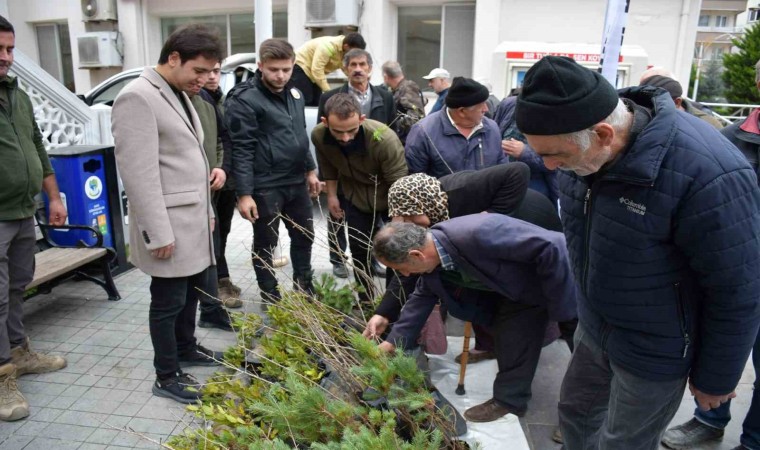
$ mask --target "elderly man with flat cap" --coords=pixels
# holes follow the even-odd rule
[[[575,335],[576,347],[562,385],[559,408],[560,425],[566,449],[657,449],[662,434],[679,407],[686,384],[702,409],[716,408],[733,397],[760,324],[760,243],[756,231],[760,225],[760,192],[755,174],[740,152],[712,127],[697,118],[677,111],[669,93],[649,86],[628,88],[618,92],[599,74],[581,66],[569,58],[546,56],[527,72],[516,109],[517,125],[548,168],[559,168],[561,213],[570,257],[580,293],[578,303],[580,324]]]
[[[663,88],[670,93],[672,99],[675,104],[677,109],[688,113],[705,121],[717,129],[722,129],[723,125],[715,116],[708,111],[705,111],[696,106],[696,103],[682,97],[683,93],[683,89],[680,83],[676,80],[670,77],[662,75],[654,75],[643,79],[640,83],[640,86],[651,86]]]
[[[405,146],[407,163],[410,173],[424,173],[437,178],[464,170],[477,170],[508,162],[501,149],[501,135],[497,124],[484,115],[488,112],[487,101],[490,94],[485,86],[469,78],[455,77],[445,99],[445,108],[431,114],[414,125],[407,137]]]

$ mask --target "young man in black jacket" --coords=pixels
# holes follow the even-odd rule
[[[253,264],[263,301],[275,301],[280,298],[277,281],[272,268],[272,254],[277,244],[280,216],[284,217],[291,240],[290,248],[295,287],[306,292],[312,292],[312,275],[311,258],[313,234],[312,202],[310,198],[320,194],[320,183],[316,174],[316,166],[309,150],[308,137],[305,130],[304,101],[299,89],[285,89],[293,70],[295,56],[292,46],[283,39],[269,39],[260,44],[258,70],[254,77],[231,90],[225,103],[225,116],[232,146],[233,173],[237,184],[238,208],[242,216],[253,223],[254,232],[253,251]]]

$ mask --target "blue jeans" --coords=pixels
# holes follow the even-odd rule
[[[754,383],[754,390],[752,400],[746,417],[743,424],[743,432],[740,440],[741,444],[751,450],[760,450],[760,335],[759,333],[753,348],[752,356],[756,379]],[[695,418],[699,421],[714,428],[724,429],[731,419],[730,408],[730,400],[717,408],[707,411],[703,411],[697,407],[694,414]]]
[[[686,377],[665,381],[652,381],[635,376],[608,359],[607,355],[580,325],[574,334],[575,348],[561,388],[559,410],[560,427],[566,450],[655,450],[659,448],[660,438],[680,405],[686,383]]]

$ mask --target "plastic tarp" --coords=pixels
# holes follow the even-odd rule
[[[489,400],[492,396],[492,387],[497,371],[497,364],[495,360],[484,361],[467,367],[465,380],[465,394],[461,396],[456,395],[455,391],[458,384],[460,365],[453,360],[463,349],[463,337],[454,337],[448,336],[448,352],[444,355],[429,355],[430,378],[437,388],[456,409],[463,415],[465,410]],[[459,438],[469,443],[474,449],[477,442],[482,450],[499,450],[503,449],[518,450],[529,450],[529,446],[517,416],[509,414],[497,420],[487,423],[477,423],[467,422],[468,432]]]

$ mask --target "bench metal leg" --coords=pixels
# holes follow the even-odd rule
[[[109,301],[116,301],[121,299],[120,295],[114,282],[110,267],[109,260],[110,258],[105,257],[101,259],[101,263],[103,268],[104,283],[104,287],[109,297]]]
[[[103,280],[80,271],[76,272],[76,276],[79,278],[88,280],[101,286],[107,293],[109,301],[116,301],[121,299],[120,295],[117,289],[112,276],[109,263],[109,258],[106,256],[100,259],[101,265],[103,272]]]

